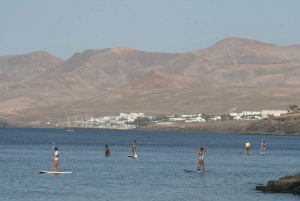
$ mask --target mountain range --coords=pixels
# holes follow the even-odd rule
[[[71,115],[86,115],[93,116],[118,115],[119,113],[142,112],[148,115],[191,114],[203,113],[220,114],[249,110],[280,109],[286,109],[288,105],[297,104],[300,99],[300,45],[280,46],[242,38],[226,38],[205,49],[197,50],[181,53],[144,52],[127,47],[120,47],[97,50],[86,50],[81,53],[75,53],[71,58],[64,60],[43,51],[31,52],[27,54],[20,55],[0,56],[0,121],[13,125],[39,125],[48,122],[58,122],[58,119],[65,119]]]

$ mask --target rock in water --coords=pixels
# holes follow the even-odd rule
[[[300,195],[300,172],[294,176],[292,176],[288,175],[283,177],[276,181],[277,180],[270,180],[266,186],[256,186],[256,190],[260,190],[264,192],[277,193],[291,193]]]

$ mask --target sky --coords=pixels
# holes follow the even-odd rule
[[[45,51],[61,59],[68,59],[75,53],[79,53],[89,49],[95,49],[114,48],[120,46],[124,46],[139,50],[150,52],[158,52],[181,53],[206,48],[227,37],[235,37],[251,39],[282,46],[300,44],[300,0],[294,0],[160,0],[1,0],[0,13],[0,56],[25,54],[35,51]]]

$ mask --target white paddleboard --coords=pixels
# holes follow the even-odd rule
[[[132,156],[134,155],[130,155],[127,157],[137,158],[139,156],[136,155]]]
[[[244,153],[244,155],[252,155],[252,153]]]
[[[47,171],[39,170],[39,173],[52,174],[63,174],[72,173],[72,171]]]

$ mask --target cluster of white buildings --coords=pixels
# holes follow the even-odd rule
[[[286,110],[263,110],[261,111],[244,111],[240,113],[230,113],[230,117],[231,116],[236,120],[249,120],[258,119],[256,120],[268,118],[271,116],[280,116],[281,114],[285,114],[289,112]]]
[[[132,113],[128,114],[124,113],[120,113],[120,115],[118,116],[111,116],[99,117],[95,118],[93,117],[87,118],[81,120],[77,120],[75,117],[74,124],[69,122],[68,124],[77,127],[97,127],[102,128],[131,129],[136,127],[136,126],[131,124],[138,118],[140,118],[147,117],[142,113]]]
[[[77,120],[76,115],[74,119],[74,123],[71,123],[69,118],[65,125],[77,127],[96,127],[101,128],[124,129],[132,129],[139,125],[134,125],[134,122],[139,118],[145,118],[149,119],[149,124],[162,122],[158,120],[154,121],[157,118],[153,117],[147,116],[143,113],[133,113],[127,114],[121,112],[119,116],[109,116],[93,118],[94,117],[87,118],[87,116],[81,120]],[[178,116],[176,115],[168,116],[168,122],[198,122],[215,121],[226,120],[257,120],[271,117],[272,116],[278,116],[288,113],[287,110],[263,110],[261,111],[243,111],[240,113],[231,113],[228,115],[221,115],[223,116],[217,115],[202,114],[188,115],[182,115]]]
[[[195,115],[182,115],[179,117],[168,116],[170,117],[169,120],[171,122],[179,122],[177,121],[186,122],[203,122],[207,121],[203,118],[202,119],[202,114],[199,114]]]
[[[268,118],[271,116],[281,116],[279,115],[288,113],[287,110],[264,110],[260,111],[243,111],[240,113],[231,113],[229,114],[232,120],[256,120]],[[186,122],[197,122],[214,121],[218,121],[222,120],[222,116],[218,115],[205,115],[210,117],[209,118],[205,117],[201,114],[196,114],[198,115],[182,115],[178,117],[176,117],[170,116],[169,121],[172,122],[179,122],[177,121]],[[226,118],[230,118],[227,115]],[[225,119],[228,120],[230,119]]]
[[[94,118],[89,119],[89,121],[90,123],[103,124],[109,123],[122,125],[134,122],[137,118],[147,117],[143,114],[145,113],[132,113],[128,114],[124,113],[120,113],[120,115],[118,116],[109,116]]]

